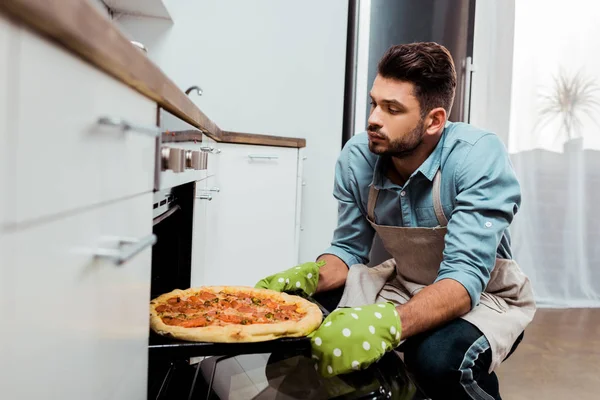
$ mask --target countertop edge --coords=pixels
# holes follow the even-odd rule
[[[295,148],[302,148],[306,147],[306,140],[299,138],[274,136],[262,134],[254,134],[237,132],[221,131],[222,135],[216,141],[220,143],[246,144],[255,145],[271,146]],[[173,142],[181,142],[202,141],[202,136],[196,131],[191,130],[187,131],[179,131],[163,133],[162,141],[166,143]]]

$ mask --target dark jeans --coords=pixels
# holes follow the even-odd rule
[[[458,400],[462,399],[491,400],[500,400],[499,385],[498,379],[495,373],[488,374],[488,370],[491,363],[491,350],[487,340],[480,330],[470,323],[461,319],[456,319],[438,329],[423,333],[410,338],[400,346],[398,350],[404,353],[404,360],[407,368],[422,391],[432,400],[443,399]],[[523,334],[521,334],[507,357],[514,351],[522,339]]]

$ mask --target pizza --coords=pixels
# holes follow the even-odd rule
[[[207,286],[183,290],[177,289],[153,299],[150,303],[150,323],[152,330],[161,335],[194,342],[255,342],[271,340],[284,337],[299,337],[308,335],[320,325],[323,316],[321,311],[317,305],[301,297],[266,289],[235,286]]]

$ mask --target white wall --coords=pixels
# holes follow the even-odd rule
[[[474,35],[473,61],[476,69],[472,77],[471,118],[471,123],[481,128],[490,130],[500,136],[507,145],[510,120],[511,88],[512,84],[515,7],[515,0],[476,0]]]
[[[202,97],[192,95],[193,102],[224,130],[307,138],[302,220],[303,231],[300,243],[300,261],[312,260],[329,245],[337,220],[337,205],[332,196],[334,169],[341,145],[347,13],[347,0],[328,1],[308,0],[297,2],[274,0],[227,0],[211,1],[164,0],[173,22],[121,15],[116,22],[127,35],[145,44],[150,58],[165,71],[181,89],[197,84],[205,91]]]

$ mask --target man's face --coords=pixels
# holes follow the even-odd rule
[[[367,129],[369,137],[369,149],[374,153],[380,155],[388,155],[396,157],[405,157],[410,155],[422,142],[425,130],[423,118],[421,118],[419,102],[413,93],[414,87],[412,83],[385,78],[377,75],[373,84],[370,94],[372,104]]]

